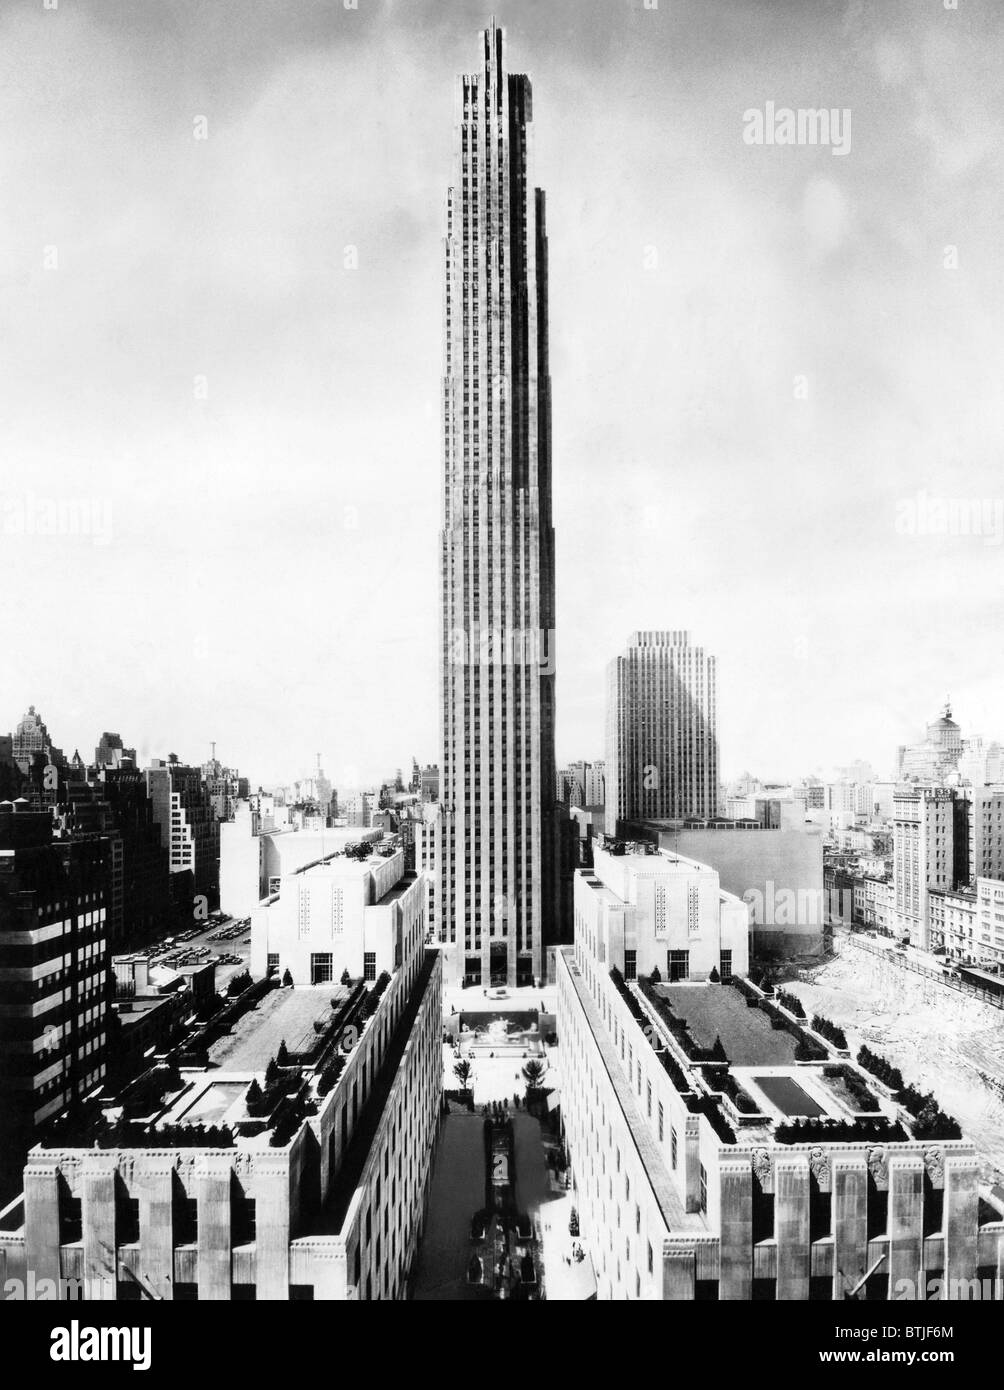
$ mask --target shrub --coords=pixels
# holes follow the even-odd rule
[[[846,1037],[842,1028],[834,1024],[829,1020],[819,1015],[814,1015],[812,1022],[813,1030],[830,1041],[837,1049],[844,1050],[847,1046]]]
[[[709,982],[720,983],[720,975],[718,971],[715,967],[712,967],[708,977]]]
[[[282,987],[293,987],[293,979],[289,968],[287,967],[284,972],[282,978]]]
[[[961,1129],[956,1120],[941,1110],[932,1096],[923,1107],[913,1126],[914,1137],[920,1139],[960,1139],[962,1135]]]
[[[227,997],[232,999],[238,996],[251,986],[252,982],[251,976],[249,971],[246,969],[232,976],[227,987]]]
[[[726,1073],[721,1080],[721,1090],[733,1103],[742,1114],[754,1114],[761,1113],[760,1108],[747,1091],[742,1087],[731,1073]]]
[[[657,966],[653,968],[650,977],[650,982],[654,984],[661,983],[661,975]]]
[[[824,1142],[841,1143],[901,1142],[909,1138],[900,1124],[881,1117],[849,1121],[815,1118],[802,1120],[798,1119],[775,1126],[773,1134],[775,1142],[782,1144],[800,1144]]]
[[[898,1092],[905,1088],[901,1072],[884,1058],[870,1051],[866,1046],[862,1046],[857,1055],[857,1060],[859,1064],[892,1090]]]
[[[333,1089],[345,1067],[346,1061],[344,1056],[336,1053],[328,1064],[322,1069],[318,1082],[318,1092],[320,1096],[326,1095]]]
[[[804,1008],[799,998],[795,995],[783,990],[778,990],[776,996],[778,1002],[797,1018],[801,1020],[805,1020],[806,1016]]]

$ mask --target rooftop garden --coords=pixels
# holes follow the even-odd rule
[[[775,1126],[773,1132],[774,1141],[779,1144],[885,1143],[906,1141],[910,1137],[899,1123],[883,1117],[854,1119],[849,1121],[821,1117],[808,1119],[796,1119]]]
[[[924,1093],[912,1085],[905,1084],[901,1072],[883,1057],[862,1046],[858,1051],[857,1062],[889,1088],[895,1101],[905,1109],[911,1117],[910,1126],[914,1139],[962,1139],[962,1131],[957,1121],[941,1109],[932,1093]]]

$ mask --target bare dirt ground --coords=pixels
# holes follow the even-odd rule
[[[975,1144],[986,1181],[1004,1181],[1004,1096],[980,1072],[1004,1084],[1004,1012],[864,952],[837,937],[838,957],[786,986],[800,997],[808,1015],[819,1013],[844,1028],[853,1057],[862,1042],[899,1067],[906,1081],[934,1093],[941,1107],[959,1121],[965,1136]]]

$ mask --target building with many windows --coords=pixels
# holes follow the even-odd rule
[[[897,790],[894,806],[893,869],[895,925],[897,933],[906,936],[923,949],[930,947],[928,893],[933,890],[947,891],[968,880],[968,803],[949,788],[903,786]]]
[[[106,912],[108,840],[97,836],[81,840],[54,840],[52,818],[47,812],[33,813],[24,802],[0,804],[0,1112],[3,1116],[4,1143],[0,1155],[0,1192],[10,1179],[10,1164],[19,1165],[33,1137],[52,1117],[97,1086],[105,1075],[107,1014],[109,1005]]]
[[[444,472],[442,490],[441,573],[442,577],[440,817],[436,914],[448,978],[487,984],[528,984],[542,975],[545,943],[554,937],[558,907],[555,801],[554,538],[551,511],[551,428],[545,199],[533,182],[532,94],[529,77],[507,72],[505,33],[493,23],[484,31],[478,67],[456,82],[455,181],[448,191],[445,248]]]
[[[179,906],[191,902],[196,895],[203,896],[211,907],[217,905],[219,893],[219,826],[199,768],[180,764],[172,755],[166,762],[156,759],[145,772],[147,791],[153,806],[154,819],[159,827],[162,843],[168,850],[170,875],[176,880]]]
[[[974,884],[979,877],[1004,879],[1004,788],[976,786],[961,790],[968,803],[968,880]]]
[[[632,633],[625,651],[609,663],[607,677],[605,785],[605,822],[608,835],[618,834],[625,821],[711,819],[717,815],[718,785],[718,747],[716,725],[716,661],[703,648],[692,646],[686,631],[648,631]]]

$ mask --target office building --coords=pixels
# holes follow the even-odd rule
[[[180,764],[171,754],[165,762],[156,758],[144,774],[155,821],[160,830],[162,844],[168,850],[172,889],[179,910],[184,911],[201,897],[210,908],[217,905],[219,893],[219,826],[199,768]]]
[[[924,949],[930,949],[930,925],[928,895],[931,890],[945,891],[967,882],[969,874],[968,828],[969,822],[969,803],[949,788],[905,785],[897,790],[894,806],[893,870],[896,932]]]
[[[31,811],[25,801],[0,804],[0,1111],[3,1115],[4,1142],[0,1167],[0,1189],[10,1178],[9,1165],[22,1159],[32,1139],[53,1116],[97,1086],[105,1075],[108,996],[107,975],[106,896],[109,881],[107,840],[95,835],[84,840],[54,839],[51,814]]]
[[[543,950],[557,915],[554,736],[554,542],[551,511],[551,425],[548,344],[547,248],[544,193],[533,185],[531,84],[527,76],[508,73],[504,32],[493,24],[484,32],[478,69],[457,79],[454,182],[447,199],[445,254],[444,472],[441,547],[442,596],[440,805],[442,820],[436,911],[447,976],[479,983],[528,984],[542,975]]]
[[[608,834],[615,835],[624,822],[659,819],[714,818],[717,813],[718,783],[718,749],[716,727],[716,659],[691,643],[687,631],[649,631],[633,633],[624,652],[612,660],[607,670],[605,823]]]

